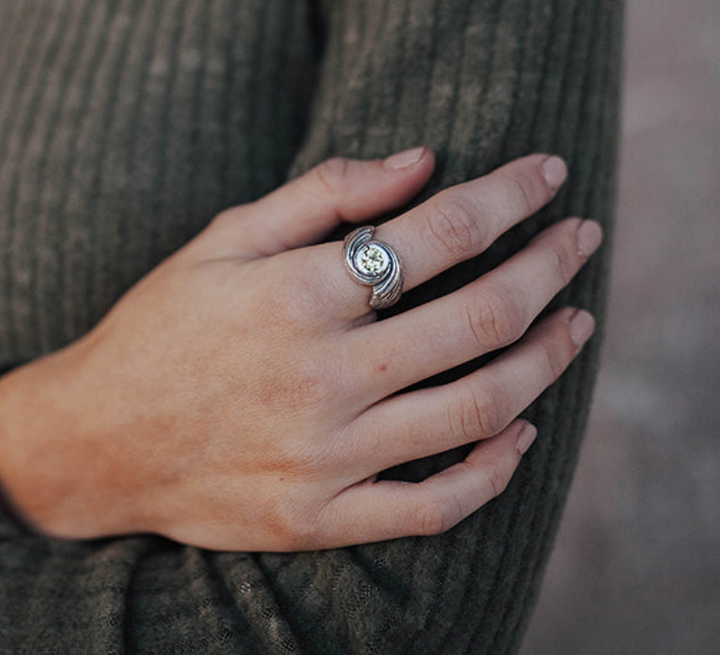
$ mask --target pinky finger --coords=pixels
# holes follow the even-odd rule
[[[535,439],[536,428],[525,421],[517,419],[496,436],[479,442],[464,460],[418,483],[391,481],[368,481],[347,490],[333,501],[327,509],[335,514],[333,523],[338,529],[338,546],[348,543],[364,543],[410,536],[430,536],[445,532],[504,491],[524,454]]]

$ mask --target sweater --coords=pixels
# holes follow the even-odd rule
[[[490,250],[406,294],[392,312],[399,312],[460,287],[505,260],[548,224],[573,214],[593,218],[604,224],[606,243],[550,308],[570,304],[591,310],[598,320],[598,332],[567,372],[524,413],[540,434],[504,493],[445,534],[318,552],[280,554],[207,552],[149,535],[84,542],[54,540],[25,532],[9,515],[0,515],[0,653],[286,654],[361,655],[485,653],[499,655],[517,652],[553,542],[577,458],[597,370],[611,246],[618,126],[622,0],[1,0],[0,5],[0,367],[15,366],[59,348],[89,331],[128,287],[204,227],[223,208],[257,198],[333,154],[371,159],[422,143],[435,151],[439,167],[419,201],[447,186],[478,176],[517,156],[540,151],[560,154],[569,162],[570,181],[549,206],[502,237]],[[464,448],[387,471],[387,475],[415,481],[460,459]],[[483,363],[479,359],[426,382],[435,384],[457,378]]]

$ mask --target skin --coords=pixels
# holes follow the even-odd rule
[[[567,307],[534,324],[541,309],[567,284],[602,240],[598,224],[573,217],[553,225],[500,267],[452,294],[378,323],[368,304],[370,288],[355,283],[343,267],[341,242],[314,245],[341,221],[365,223],[408,202],[428,180],[435,164],[431,151],[419,148],[382,161],[330,160],[256,202],[224,211],[198,236],[142,279],[87,336],[61,350],[18,369],[0,380],[0,475],[10,500],[29,524],[47,535],[72,539],[155,532],[183,543],[212,549],[282,551],[327,548],[445,531],[503,491],[536,432],[517,416],[568,367],[594,329],[590,314]],[[485,250],[499,235],[549,202],[567,175],[562,160],[534,154],[508,164],[489,175],[449,189],[377,229],[376,238],[391,244],[403,261],[406,290]],[[390,466],[467,443],[477,443],[464,461],[419,483],[375,480],[378,473]],[[450,385],[397,394],[409,385],[505,345],[510,347],[490,364]]]

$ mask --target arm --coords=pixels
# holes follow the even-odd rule
[[[368,288],[355,283],[343,268],[340,242],[307,248],[341,219],[363,222],[408,200],[433,171],[433,157],[422,147],[378,162],[331,160],[258,202],[224,212],[199,236],[137,284],[93,331],[62,350],[14,371],[0,385],[2,476],[13,498],[31,522],[50,535],[74,539],[151,532],[192,545],[218,550],[283,551],[322,549],[446,531],[502,490],[536,433],[528,424],[513,419],[569,365],[593,330],[592,318],[574,309],[557,312],[528,331],[530,323],[600,244],[598,224],[571,218],[545,231],[517,257],[454,294],[379,323],[368,305]],[[562,160],[537,155],[513,162],[491,175],[454,187],[381,227],[380,239],[393,244],[403,262],[405,292],[486,249],[496,238],[547,202],[566,179]],[[415,485],[376,477],[393,466],[479,441],[462,463]],[[476,373],[433,389],[401,392],[416,383],[516,342],[515,346]]]
[[[0,387],[3,459],[0,472],[13,499],[31,523],[50,535],[76,540],[148,532],[212,550],[275,551],[314,550],[445,533],[503,490],[535,436],[535,429],[515,417],[564,371],[594,330],[591,315],[571,308],[557,310],[529,329],[530,324],[601,243],[598,223],[571,217],[547,229],[516,256],[488,274],[452,294],[380,322],[368,307],[368,289],[353,282],[343,267],[340,242],[307,247],[344,218],[359,222],[407,201],[433,172],[433,157],[422,148],[381,161],[331,160],[258,202],[224,212],[204,232],[138,283],[91,333],[61,351],[13,371]],[[392,244],[404,262],[404,290],[408,292],[460,262],[473,257],[552,198],[566,177],[563,161],[536,154],[511,163],[490,175],[449,189],[381,227],[380,239]],[[461,447],[467,449],[462,461],[416,484],[378,477],[380,472],[408,461]],[[421,380],[513,344],[480,370],[447,384],[402,392]],[[413,618],[419,616],[417,590],[404,583]],[[408,542],[389,545],[409,563]]]

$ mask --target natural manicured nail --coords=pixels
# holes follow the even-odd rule
[[[516,443],[516,447],[521,455],[525,454],[534,441],[537,435],[537,430],[531,423],[524,423],[524,424],[518,435]]]
[[[590,220],[584,220],[579,226],[577,232],[577,241],[581,256],[588,257],[598,248],[602,240],[602,228],[597,222]]]
[[[569,324],[570,335],[578,349],[581,348],[594,332],[595,326],[595,321],[593,317],[589,312],[582,310],[577,310],[570,319]]]
[[[542,166],[542,171],[547,183],[553,190],[557,190],[566,180],[568,173],[567,165],[561,157],[553,156],[549,156],[544,162]]]
[[[425,147],[417,147],[412,149],[406,150],[395,154],[385,159],[382,165],[387,169],[393,169],[395,170],[409,167],[419,162],[422,158],[425,152]]]

